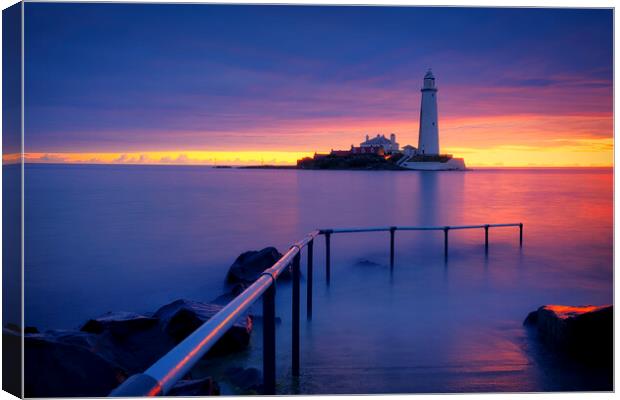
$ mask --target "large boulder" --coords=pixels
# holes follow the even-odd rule
[[[89,320],[81,327],[81,331],[93,334],[99,340],[95,351],[103,357],[123,367],[130,374],[141,373],[175,346],[177,342],[163,331],[157,318],[128,312],[115,312],[105,314],[99,317]]]
[[[162,329],[177,343],[179,343],[223,308],[223,306],[219,305],[199,302],[181,299],[162,307],[156,311],[153,317],[157,318]],[[237,319],[234,324],[223,336],[208,353],[210,355],[220,355],[245,349],[248,346],[252,329],[252,318],[246,314]]]
[[[79,331],[47,331],[43,333],[25,333],[25,388],[27,397],[105,397],[129,376],[144,371],[186,337],[221,310],[222,306],[186,300],[178,300],[162,307],[153,316],[124,312],[109,313],[87,321]],[[252,327],[252,319],[248,314],[236,320],[233,326],[216,344],[208,354],[220,355],[244,349],[248,346]],[[220,388],[209,378],[179,382],[172,391],[179,395],[216,395]],[[17,348],[20,344],[20,332],[4,328],[3,337],[6,342],[15,343]]]
[[[264,270],[274,265],[282,256],[275,247],[268,247],[258,251],[248,251],[241,254],[230,267],[227,276],[228,283],[252,283],[258,279]],[[291,278],[290,268],[287,268],[279,277],[287,280]]]
[[[100,342],[96,336],[90,333],[71,331],[55,331],[42,334],[24,334],[24,369],[25,375],[24,388],[26,397],[101,397],[105,396],[127,378],[128,374],[123,368],[98,353]]]
[[[126,336],[132,334],[133,332],[151,328],[157,324],[157,319],[155,318],[139,314],[128,312],[109,312],[101,316],[90,320],[89,320],[81,327],[81,331],[92,333],[102,333],[107,331],[111,334],[118,336]]]
[[[535,327],[543,341],[554,349],[571,355],[588,362],[599,364],[610,365],[613,361],[613,306],[583,306],[545,305],[530,313],[524,321],[524,325]]]

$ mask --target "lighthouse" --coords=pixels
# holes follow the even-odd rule
[[[465,162],[463,158],[454,158],[449,154],[440,155],[438,131],[437,89],[434,75],[430,69],[425,74],[421,91],[421,102],[419,128],[418,148],[416,149],[411,146],[405,146],[404,156],[398,164],[399,166],[407,169],[427,171],[441,171],[456,170],[461,171],[466,170]]]
[[[423,155],[436,155],[440,154],[439,148],[438,125],[437,96],[437,89],[434,76],[430,68],[425,75],[423,82],[420,114],[419,131],[418,152]]]

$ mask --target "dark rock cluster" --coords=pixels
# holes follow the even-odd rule
[[[236,284],[229,293],[220,296],[210,303],[181,299],[163,306],[153,313],[141,314],[126,312],[111,312],[85,322],[79,330],[52,330],[40,333],[36,327],[27,327],[24,332],[25,397],[99,397],[106,396],[126,379],[145,370],[218,312],[231,300],[257,279],[263,271],[277,262],[283,256],[273,246],[257,251],[249,251],[240,255],[231,266],[227,275],[227,282]],[[205,357],[220,356],[243,350],[249,345],[254,319],[249,315],[243,315],[210,350]],[[219,395],[219,386],[211,377],[201,379],[188,379],[179,381],[169,394],[186,396]],[[260,389],[260,372],[252,369],[232,368],[228,377],[244,391],[252,393]],[[3,330],[3,339],[9,348],[21,348],[20,328],[9,324]],[[290,272],[286,271],[281,277],[290,280]]]
[[[228,283],[240,283],[249,284],[257,280],[265,269],[269,268],[275,264],[283,255],[274,247],[268,247],[258,251],[249,251],[241,254],[230,267],[227,276]],[[279,277],[279,279],[290,280],[291,276],[290,270],[286,269]]]
[[[24,337],[25,347],[25,397],[39,397],[106,396],[129,376],[142,372],[219,311],[223,306],[186,300],[178,300],[162,307],[150,316],[126,312],[110,313],[88,321],[78,330],[53,330],[42,333],[26,333]],[[252,329],[252,317],[246,315],[237,320],[233,326],[210,351],[206,356],[227,354],[245,349],[249,342]],[[178,395],[214,395],[220,393],[216,383],[206,379],[181,381],[170,392]],[[19,333],[5,328],[3,332],[4,340],[20,341]]]
[[[524,321],[524,325],[536,328],[540,338],[552,350],[564,353],[576,359],[589,363],[604,366],[613,366],[613,306],[581,306],[545,305],[530,313]]]

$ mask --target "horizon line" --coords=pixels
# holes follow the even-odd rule
[[[267,169],[271,168],[276,169],[291,167],[297,167],[297,164],[266,164],[218,164],[196,163],[151,163],[129,162],[72,162],[52,161],[48,162],[34,161],[28,161],[24,160],[23,165],[56,165],[107,166],[174,166],[203,167],[217,169],[223,167],[250,169],[260,167]],[[468,165],[467,168],[471,169],[475,168],[480,169],[573,169],[577,168],[582,169],[614,169],[615,164],[607,165],[550,165]],[[3,162],[3,166],[16,165],[21,165],[21,162]],[[349,170],[355,171],[354,168]]]

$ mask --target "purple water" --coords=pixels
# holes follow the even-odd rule
[[[484,253],[484,230],[450,232],[449,261],[443,262],[443,232],[396,232],[396,264],[392,274],[389,268],[389,233],[335,234],[332,239],[332,282],[325,286],[323,237],[315,245],[314,319],[311,323],[302,318],[302,378],[293,382],[290,378],[290,287],[284,283],[278,287],[278,373],[281,393],[368,393],[579,390],[605,387],[608,381],[597,373],[555,358],[528,336],[521,324],[527,313],[544,304],[611,304],[613,300],[613,173],[611,169],[479,170],[464,172],[247,170],[173,166],[88,166],[26,165],[25,268],[26,323],[43,329],[76,327],[90,317],[112,310],[149,311],[180,297],[210,301],[225,291],[224,279],[228,266],[243,251],[275,245],[282,251],[314,228],[408,225],[458,225],[511,222],[524,222],[524,247],[519,249],[518,228],[491,229],[489,254]],[[250,349],[236,358],[242,365],[261,367],[260,329],[255,329]],[[305,310],[305,280],[302,284],[302,310]],[[305,274],[305,253],[301,266]]]

